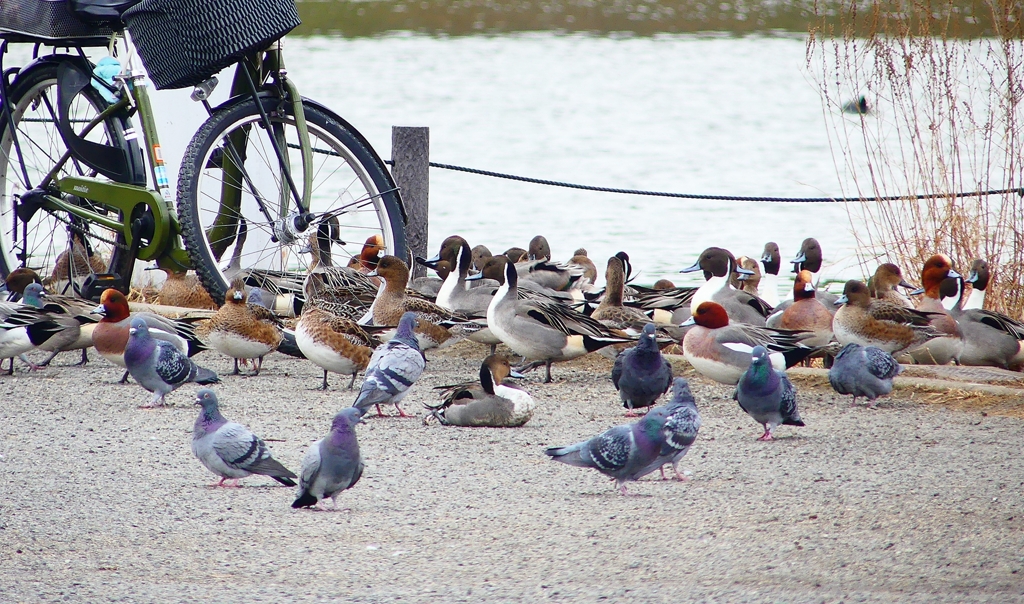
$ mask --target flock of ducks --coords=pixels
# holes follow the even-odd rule
[[[817,240],[807,238],[791,262],[795,276],[791,298],[780,301],[778,283],[782,262],[778,244],[767,243],[760,258],[737,257],[724,248],[708,247],[683,272],[702,272],[706,280],[700,287],[677,287],[665,279],[648,288],[630,283],[633,269],[625,251],[607,258],[603,288],[596,287],[598,269],[581,248],[567,262],[552,262],[548,242],[539,235],[525,249],[513,248],[497,255],[458,236],[447,237],[434,257],[415,259],[438,276],[410,280],[410,267],[402,259],[385,254],[380,237],[371,237],[347,266],[337,266],[332,257],[334,238],[328,224],[309,236],[310,268],[301,284],[302,301],[297,318],[275,313],[276,284],[255,271],[238,271],[219,307],[189,276],[169,273],[159,300],[170,305],[216,309],[207,319],[169,319],[151,312],[132,312],[124,293],[105,290],[98,306],[76,298],[51,294],[30,269],[17,269],[6,278],[9,300],[0,305],[0,359],[19,358],[37,370],[61,351],[95,349],[154,395],[147,405],[162,405],[166,396],[185,383],[216,384],[220,378],[190,358],[200,350],[213,349],[233,359],[235,375],[248,365],[257,376],[267,355],[275,351],[307,359],[323,371],[322,389],[328,389],[328,374],[365,378],[352,407],[334,417],[330,434],[313,446],[297,476],[272,459],[262,440],[221,416],[214,391],[201,389],[196,402],[202,409],[194,427],[193,452],[224,484],[255,473],[300,486],[295,508],[315,505],[354,485],[363,471],[354,428],[370,408],[393,403],[402,417],[401,401],[425,369],[426,351],[466,339],[491,346],[476,380],[443,387],[437,404],[428,405],[424,420],[455,426],[517,427],[529,422],[536,406],[532,397],[512,380],[542,365],[549,383],[553,365],[599,351],[616,359],[610,376],[628,415],[652,406],[672,388],[671,403],[650,410],[636,423],[616,427],[583,443],[546,450],[555,461],[595,468],[615,479],[620,487],[671,462],[681,480],[677,465],[699,431],[700,419],[686,380],[676,377],[661,350],[673,346],[700,375],[734,386],[738,405],[765,428],[761,438],[769,441],[778,425],[803,426],[786,368],[823,357],[836,392],[873,401],[890,392],[901,363],[966,364],[1018,369],[1024,364],[1024,323],[983,308],[990,266],[976,259],[965,279],[941,253],[924,262],[919,289],[909,284],[896,264],[881,264],[868,281],[849,280],[839,295],[817,288],[824,255]],[[516,364],[494,349],[504,343],[518,358]],[[39,365],[25,356],[36,349],[49,354]]]

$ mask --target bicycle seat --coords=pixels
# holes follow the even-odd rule
[[[141,2],[143,0],[69,0],[68,4],[73,14],[82,21],[94,25],[119,30],[123,28],[122,14],[130,8]]]

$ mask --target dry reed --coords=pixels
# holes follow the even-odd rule
[[[946,2],[895,2],[867,4],[844,0],[841,9],[817,7],[821,19],[812,29],[807,48],[807,66],[819,84],[837,171],[849,188],[844,195],[869,197],[904,196],[902,200],[850,204],[851,223],[862,249],[860,261],[869,275],[879,262],[896,261],[907,275],[918,276],[925,259],[936,252],[946,253],[965,276],[974,257],[987,259],[994,269],[985,305],[1018,318],[1024,309],[1024,202],[1018,193],[957,198],[950,193],[1020,188],[1024,163],[1022,99],[1024,95],[1024,17],[1020,3],[969,4]],[[844,102],[864,94],[870,110],[866,113],[843,112]],[[963,25],[975,26],[983,20],[992,36],[974,39],[963,37]],[[919,199],[916,195],[940,194],[937,199]]]

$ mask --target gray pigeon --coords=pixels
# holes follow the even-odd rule
[[[643,331],[636,346],[624,351],[616,357],[611,375],[614,386],[619,392],[620,398],[628,416],[634,416],[634,409],[652,406],[660,396],[667,392],[672,383],[672,365],[662,356],[657,344],[654,323],[649,323],[643,326]]]
[[[196,404],[202,407],[193,429],[192,451],[207,469],[221,477],[220,482],[213,486],[238,486],[238,480],[253,474],[267,475],[285,486],[296,486],[292,479],[298,477],[272,457],[263,440],[238,423],[228,422],[219,411],[217,395],[210,389],[202,389],[197,393]],[[232,481],[234,485],[225,485],[225,481]]]
[[[268,299],[263,290],[258,287],[252,287],[247,294],[247,303],[254,304],[273,310],[273,304],[274,300],[272,298]]]
[[[869,401],[869,407],[874,407],[876,398],[891,393],[893,386],[893,378],[899,374],[901,367],[892,355],[879,348],[871,346],[866,347],[855,343],[849,343],[837,355],[829,372],[829,382],[839,394],[852,395],[854,405],[858,396],[866,397]]]
[[[358,482],[362,474],[364,467],[361,457],[355,429],[355,425],[363,421],[359,409],[351,407],[342,410],[334,417],[329,435],[314,443],[303,458],[299,485],[298,496],[292,504],[292,508],[311,507],[327,497],[332,498],[333,508],[337,509],[336,498],[341,491],[351,488]]]
[[[414,312],[406,312],[401,316],[394,338],[377,347],[367,366],[364,380],[357,398],[353,404],[363,414],[373,405],[377,406],[378,416],[384,416],[380,408],[381,404],[391,403],[395,405],[401,417],[409,417],[400,409],[399,404],[415,381],[419,378],[425,366],[425,361],[413,331],[418,321]]]
[[[668,415],[665,408],[658,408],[648,413],[635,423],[613,427],[603,433],[588,440],[564,447],[552,447],[545,450],[545,454],[562,463],[579,467],[594,468],[615,480],[621,494],[627,495],[625,483],[636,480],[660,467],[657,463],[664,440],[662,434]]]
[[[124,353],[125,364],[131,376],[148,391],[153,392],[154,396],[148,407],[163,405],[165,396],[185,383],[192,382],[202,385],[214,384],[220,381],[216,374],[210,370],[198,366],[184,353],[180,352],[172,343],[152,338],[146,320],[141,317],[133,317],[130,323],[129,336]]]
[[[655,410],[665,409],[667,417],[662,435],[663,439],[659,456],[655,462],[655,467],[661,471],[662,479],[666,479],[663,465],[671,462],[677,480],[682,481],[689,480],[679,472],[678,465],[696,439],[697,435],[702,423],[697,409],[695,400],[686,379],[678,376],[673,382],[673,398],[668,404]]]
[[[745,412],[765,427],[765,432],[758,440],[773,440],[772,432],[776,426],[781,424],[799,426],[805,425],[801,419],[796,404],[796,391],[784,372],[774,369],[767,349],[762,346],[755,346],[751,353],[752,357],[751,364],[741,376],[735,390],[734,397]]]

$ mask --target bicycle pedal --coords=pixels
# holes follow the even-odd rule
[[[84,298],[98,302],[103,292],[107,289],[112,288],[127,294],[123,281],[120,275],[113,273],[93,273],[87,276],[81,287],[81,293]]]

